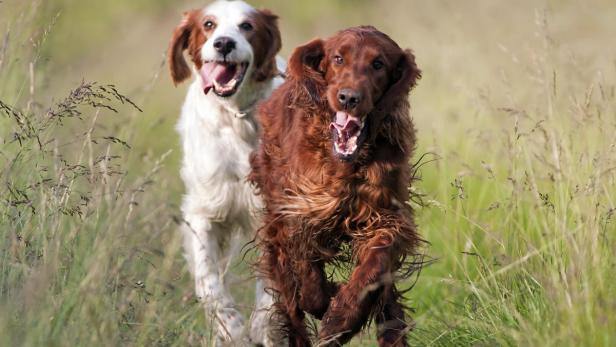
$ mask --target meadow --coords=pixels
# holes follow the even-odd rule
[[[351,25],[372,24],[414,51],[424,76],[410,96],[419,141],[412,165],[418,165],[418,179],[412,188],[420,233],[428,243],[422,251],[431,263],[407,283],[406,304],[413,308],[414,330],[408,335],[411,346],[616,346],[616,44],[616,2],[604,0],[439,1],[351,0],[280,1],[254,0],[253,5],[270,8],[280,16],[284,57],[301,43]],[[183,188],[178,174],[180,152],[174,127],[187,85],[172,86],[164,59],[169,36],[184,10],[205,5],[206,1],[152,1],[0,0],[0,346],[210,346],[212,341],[211,322],[192,295],[192,284],[181,250],[179,203]],[[232,269],[231,286],[244,312],[250,313],[254,292],[251,270],[239,258]],[[374,346],[371,330],[353,340],[353,346]]]

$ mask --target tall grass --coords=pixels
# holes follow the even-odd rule
[[[0,345],[4,346],[159,345],[208,343],[209,332],[196,302],[189,294],[190,283],[185,275],[178,239],[174,236],[177,208],[172,204],[178,190],[158,173],[168,153],[153,157],[148,153],[132,153],[132,147],[121,134],[131,134],[131,114],[142,110],[112,85],[84,82],[67,92],[63,99],[45,104],[39,103],[37,73],[46,74],[45,67],[38,66],[41,46],[49,33],[49,28],[40,28],[38,22],[43,16],[36,1],[16,9],[13,27],[22,31],[8,30],[1,52],[0,74],[7,83],[3,85],[0,106],[0,238]],[[139,161],[142,166],[132,172],[127,172],[128,160]]]
[[[445,346],[459,345],[570,346],[607,346],[616,344],[616,285],[612,280],[616,263],[616,100],[613,67],[594,71],[571,56],[562,57],[560,44],[550,34],[546,14],[537,12],[537,24],[541,45],[533,53],[534,60],[520,63],[519,76],[503,75],[500,89],[480,92],[474,104],[464,110],[463,127],[448,129],[447,140],[437,144],[435,149],[440,157],[436,165],[424,171],[424,183],[420,188],[429,192],[431,206],[421,212],[420,227],[442,259],[442,264],[426,270],[416,293],[418,304],[425,309],[418,315],[418,328],[411,338],[416,345]]]
[[[411,98],[420,141],[417,155],[428,152],[436,160],[423,166],[417,192],[424,195],[425,207],[416,206],[421,235],[432,244],[426,252],[438,261],[425,268],[406,302],[415,309],[415,328],[408,339],[415,346],[608,346],[616,344],[616,285],[613,279],[616,263],[616,66],[593,60],[604,44],[590,40],[580,49],[570,48],[552,33],[550,12],[537,11],[533,26],[536,34],[524,49],[499,41],[500,55],[486,53],[481,75],[468,76],[478,68],[466,55],[471,44],[452,34],[450,45],[434,44],[435,37],[447,37],[452,26],[414,25],[415,31],[425,30],[424,41],[415,37],[408,45],[414,48],[425,77]],[[192,286],[183,260],[176,226],[180,219],[177,206],[181,187],[177,174],[177,151],[171,151],[173,114],[179,109],[180,97],[164,110],[162,101],[169,90],[154,91],[160,70],[156,56],[152,78],[131,89],[128,98],[108,81],[73,83],[72,87],[59,90],[70,78],[54,72],[54,51],[63,41],[62,11],[69,10],[64,0],[52,4],[39,1],[0,3],[4,18],[10,18],[0,38],[0,228],[0,346],[130,345],[145,346],[211,345],[209,321],[192,295]],[[250,310],[253,285],[245,266],[234,266],[233,288],[246,314]],[[379,1],[380,7],[364,0],[351,17],[369,23],[387,6],[402,6],[393,1]],[[415,4],[415,9],[442,16],[453,4]],[[375,345],[372,334],[355,338],[354,345]],[[391,28],[393,35],[406,43],[405,28]],[[287,20],[282,24],[293,37],[300,37]],[[163,12],[163,5],[147,18],[153,21]],[[398,11],[392,15],[409,16],[420,22],[411,12]],[[460,31],[479,33],[480,24]],[[338,1],[331,7],[349,9],[349,5]],[[286,15],[293,18],[287,5],[280,5]],[[63,59],[80,51],[77,45]],[[564,11],[567,24],[574,14]],[[434,60],[445,50],[451,55]],[[319,9],[330,5],[318,1]],[[455,76],[452,68],[463,69]]]

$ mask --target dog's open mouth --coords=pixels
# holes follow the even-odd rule
[[[249,64],[246,62],[242,63],[226,62],[206,62],[201,68],[199,72],[203,81],[204,94],[208,94],[212,89],[217,96],[226,97],[232,96],[237,91],[243,80]]]
[[[355,153],[363,140],[363,130],[365,126],[365,117],[362,119],[342,111],[338,111],[335,115],[335,119],[330,125],[330,129],[332,130],[334,146],[334,150],[342,159],[350,159]]]

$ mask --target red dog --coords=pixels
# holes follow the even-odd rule
[[[420,76],[413,54],[400,48],[391,38],[371,27],[362,26],[345,30],[327,40],[317,39],[295,50],[289,62],[288,79],[260,106],[258,118],[262,126],[261,145],[251,158],[251,180],[256,184],[266,203],[265,223],[258,235],[262,255],[259,263],[278,296],[278,309],[286,326],[290,346],[310,346],[310,341],[304,322],[304,311],[322,320],[318,344],[335,346],[348,342],[373,316],[377,324],[379,346],[405,346],[407,327],[394,280],[406,257],[412,254],[419,241],[411,209],[407,204],[411,175],[410,159],[415,143],[415,132],[409,113],[408,93]],[[348,283],[337,285],[326,276],[324,264],[351,261],[354,267]]]

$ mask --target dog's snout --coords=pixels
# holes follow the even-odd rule
[[[223,55],[227,55],[228,54],[235,49],[236,45],[236,41],[229,37],[219,37],[214,41],[213,45],[216,50],[217,51]]]
[[[340,106],[346,109],[352,109],[356,107],[360,103],[361,99],[361,93],[355,90],[349,89],[342,89],[338,91],[338,99]]]

